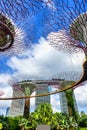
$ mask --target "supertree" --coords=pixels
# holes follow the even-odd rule
[[[47,37],[49,44],[58,49],[62,51],[66,51],[70,53],[76,53],[80,51],[84,52],[86,58],[87,52],[87,26],[86,28],[87,22],[87,1],[85,0],[66,0],[68,1],[63,0],[62,1],[56,2],[55,7],[54,13],[50,13],[50,15],[52,15],[50,19],[49,17],[48,24],[50,23],[51,27],[55,29],[55,32],[53,32],[49,33],[48,37]],[[87,72],[86,68],[87,64],[87,60],[85,60],[85,62],[83,64],[83,74],[79,82],[74,85],[76,85],[83,81],[87,80]],[[52,21],[53,19],[54,23],[53,25]],[[55,16],[55,20],[54,18]]]
[[[0,51],[5,51],[3,50],[7,49],[13,44],[15,32],[14,27],[10,21],[10,20],[6,18],[6,17],[1,14],[0,15]]]
[[[23,31],[22,27],[20,27],[17,25],[9,18],[5,15],[4,16],[1,12],[0,14],[0,53],[2,54],[7,53],[5,54],[10,54],[10,52],[14,54],[14,53],[18,54],[18,53],[23,51],[23,47],[25,46],[23,46],[25,39],[24,41],[25,33]]]
[[[31,82],[25,81],[23,81],[19,83],[24,92],[25,96],[29,96],[30,95],[35,91],[36,85]],[[24,112],[24,117],[27,118],[29,117],[30,109],[30,98],[25,98]]]

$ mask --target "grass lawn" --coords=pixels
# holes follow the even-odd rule
[[[80,130],[87,130],[87,127],[83,128],[80,128]]]

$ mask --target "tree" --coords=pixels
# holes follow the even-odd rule
[[[38,124],[46,124],[51,126],[51,129],[53,129],[57,127],[58,123],[56,116],[53,112],[52,107],[49,103],[41,103],[35,111],[36,112],[31,113],[32,121],[31,121],[33,126],[36,127],[37,127]]]
[[[36,120],[37,120],[39,124],[45,124],[50,121],[48,120],[52,118],[52,115],[53,113],[51,105],[47,103],[42,103],[42,105],[41,103],[35,111],[34,114],[34,118],[36,118]]]
[[[9,125],[9,130],[19,130],[20,128],[19,127],[19,123],[20,117],[8,117]]]
[[[82,127],[87,127],[87,115],[83,115],[85,116],[81,116],[79,119],[79,126]]]
[[[3,114],[1,117],[0,115],[0,119],[1,127],[3,127],[3,130],[9,130],[9,122],[8,117],[4,117]]]
[[[2,130],[3,126],[2,122],[1,124],[0,122],[0,130]]]
[[[80,113],[81,117],[86,115],[84,111],[80,111],[82,112]]]

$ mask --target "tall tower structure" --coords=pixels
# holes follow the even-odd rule
[[[71,87],[70,89],[64,91],[59,93],[60,103],[61,112],[64,113],[68,114],[69,116],[73,116],[74,118],[75,113],[78,113],[78,109],[75,96],[74,94],[74,90],[76,87],[80,87],[78,86],[76,86],[72,88],[71,86],[73,86],[75,83],[76,85],[76,83],[81,76],[81,73],[79,72],[72,71],[68,71],[66,72],[60,73],[56,76],[61,78],[60,79],[64,78],[63,79],[60,83],[60,89],[64,88],[62,89],[69,87],[67,88]]]
[[[38,97],[35,98],[35,108],[36,110],[38,106],[42,103],[47,102],[45,103],[50,103],[50,95],[46,96]],[[39,88],[40,86],[41,88],[42,89],[36,90],[36,95],[45,93],[49,92],[49,89],[48,84],[42,83],[44,84],[38,84]]]
[[[68,105],[66,97],[66,93],[65,92],[61,92],[60,94],[59,92],[60,104],[61,112],[64,113],[68,114]],[[74,93],[74,91],[71,96],[72,96],[74,103],[75,111],[78,112],[78,109],[75,96]]]
[[[74,117],[73,118],[77,123],[78,121],[78,117],[77,116],[78,110],[76,101],[74,93],[73,89],[74,91],[74,88],[70,88],[72,89],[65,90],[64,92],[60,93],[60,100],[61,112],[66,114],[70,117]],[[76,82],[72,81],[65,81],[61,83],[61,88],[68,87],[66,86],[71,86]]]
[[[24,101],[25,103],[24,99],[15,99],[17,100],[12,100],[11,104],[11,108],[10,106],[8,113],[7,114],[7,116],[11,116],[15,117],[13,116],[23,115],[24,107]],[[22,90],[18,84],[15,84],[11,87],[13,88],[13,92],[12,97],[15,97],[24,96],[23,88]]]

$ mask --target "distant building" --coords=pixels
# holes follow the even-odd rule
[[[11,107],[7,107],[6,112],[6,117],[8,115],[10,108]]]
[[[50,86],[57,88],[57,89],[60,88],[62,83],[64,83],[64,79],[62,80],[60,80],[56,79],[58,80],[52,79],[54,80],[36,80],[31,82],[30,80],[30,82],[28,81],[22,83],[18,83],[20,86],[20,84],[24,84],[25,86],[25,87],[23,88],[22,87],[18,87],[18,85],[15,86],[14,84],[13,89],[13,97],[18,97],[25,96],[25,91],[26,89],[24,91],[24,88],[25,88],[27,87],[28,88],[29,87],[29,90],[31,90],[30,95],[33,91],[34,89],[36,92],[36,95],[41,94],[43,95],[44,93],[48,93],[50,92],[49,87]],[[15,99],[17,100],[12,100],[10,109],[7,110],[6,115],[10,116],[14,116],[23,115],[24,111],[25,99]],[[60,100],[60,104],[61,112],[69,114],[68,113],[68,107],[66,98],[65,93],[66,92],[62,92],[60,93],[59,94]],[[37,108],[40,104],[45,102],[50,103],[50,95],[46,96],[36,97],[35,100],[35,109],[37,109]],[[74,101],[74,106],[76,111],[78,112],[77,104],[76,101],[75,96],[73,91],[73,96],[72,94]],[[34,88],[32,85],[34,84],[36,85],[35,89]],[[32,84],[30,85],[28,84]],[[27,90],[26,92],[28,92]],[[65,84],[64,85],[65,87]],[[29,86],[27,86],[26,85],[27,85]]]
[[[24,109],[24,99],[15,99],[17,100],[12,100],[10,109],[9,110],[7,114],[7,116],[11,116],[15,117],[13,116],[23,115]],[[17,87],[13,87],[13,97],[17,97],[21,96],[19,97],[24,96],[24,94],[22,90],[21,89],[17,89]]]
[[[60,92],[62,93],[59,93],[60,100],[60,104],[61,112],[64,113],[68,114],[68,106],[66,97],[66,93],[64,92]],[[75,97],[73,90],[72,91],[72,95],[71,93],[70,97],[71,95],[74,102],[74,107],[76,112],[78,113],[78,109]],[[66,85],[67,85],[71,84],[69,83],[74,81],[72,81],[65,81]]]
[[[68,115],[68,107],[66,98],[65,93],[66,92],[61,92],[60,94],[59,92],[60,102],[61,112],[63,113],[67,113]],[[76,111],[78,112],[78,109],[75,97],[74,93],[74,91],[72,96],[73,96],[75,110]]]
[[[45,102],[46,103],[50,103],[50,95],[46,96],[38,97],[35,98],[35,110],[40,104]],[[45,93],[49,92],[48,84],[46,84],[42,83],[44,84],[39,84],[37,85],[41,87],[41,89],[40,90],[36,90],[36,95]]]

